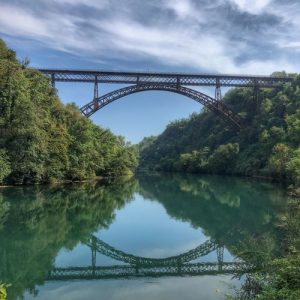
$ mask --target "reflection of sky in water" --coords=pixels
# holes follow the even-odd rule
[[[196,229],[192,227],[188,222],[184,222],[169,217],[163,206],[159,203],[145,199],[140,194],[135,194],[134,200],[118,211],[116,211],[116,217],[114,221],[107,229],[103,229],[95,233],[97,237],[115,248],[134,255],[139,256],[157,258],[162,258],[177,255],[193,249],[206,241],[210,238],[205,236],[200,228]],[[86,246],[82,244],[78,244],[72,251],[62,249],[56,258],[55,265],[60,267],[67,266],[87,266],[91,265],[91,250]],[[105,265],[122,264],[122,263],[98,253],[97,254],[97,265]],[[205,256],[198,258],[193,262],[217,262],[217,257],[216,250]],[[232,257],[229,252],[225,249],[224,254],[224,261],[232,261]]]
[[[39,288],[39,298],[45,300],[77,300],[81,299],[94,300],[98,299],[113,300],[131,300],[135,299],[150,300],[167,300],[171,299],[194,300],[215,300],[224,299],[225,292],[230,292],[229,285],[238,284],[238,280],[231,280],[232,274],[225,276],[212,276],[190,277],[176,277],[150,278],[123,280],[98,280],[84,281],[62,282],[52,282],[40,287]],[[25,299],[35,299],[26,292]]]

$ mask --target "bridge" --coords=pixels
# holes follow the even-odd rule
[[[203,105],[227,122],[230,125],[238,129],[241,128],[242,122],[238,115],[229,109],[222,100],[221,87],[247,87],[253,89],[253,98],[257,101],[260,88],[276,88],[280,87],[284,84],[292,81],[292,78],[288,77],[257,76],[245,75],[200,74],[171,73],[141,72],[98,71],[94,70],[71,70],[49,69],[38,69],[51,80],[53,86],[55,86],[55,82],[69,82],[94,83],[94,96],[92,101],[81,107],[81,111],[84,116],[89,117],[102,108],[110,103],[128,95],[144,91],[158,90],[171,92],[183,95],[194,100]],[[116,90],[99,97],[99,83],[104,84],[125,84],[129,86]],[[215,97],[211,97],[196,90],[189,87],[202,87],[205,86],[215,87]]]
[[[223,262],[223,255],[224,247],[220,246],[213,240],[209,240],[195,248],[182,254],[165,258],[150,258],[135,256],[114,248],[96,237],[92,235],[86,245],[91,249],[92,255],[92,261],[91,266],[83,267],[75,267],[75,266],[60,268],[54,267],[48,274],[46,280],[64,280],[87,279],[98,279],[140,277],[185,276],[186,275],[190,276],[224,274],[232,274],[239,271],[244,271],[249,269],[249,265],[243,262]],[[96,253],[100,253],[126,264],[121,265],[101,266],[96,265]],[[190,262],[214,251],[217,251],[217,262],[194,263]]]

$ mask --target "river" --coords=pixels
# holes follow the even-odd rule
[[[245,276],[240,279],[235,275],[251,265],[242,254],[246,251],[259,251],[274,257],[281,251],[276,224],[286,205],[285,191],[273,184],[232,177],[167,174],[152,173],[154,174],[141,174],[134,178],[118,180],[114,182],[47,186],[1,188],[0,193],[0,281],[11,285],[7,290],[9,299],[81,299],[144,299],[186,299],[225,299],[225,293],[233,293],[232,287],[239,287]]]

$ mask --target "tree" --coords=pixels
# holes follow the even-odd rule
[[[89,120],[81,115],[80,110],[74,105],[63,105],[57,96],[48,78],[36,70],[27,68],[27,64],[21,64],[16,60],[14,52],[9,50],[1,39],[0,46],[0,146],[6,159],[0,157],[2,165],[0,182],[7,176],[11,183],[25,184],[30,183],[42,183],[60,180],[79,180],[112,174],[118,175],[134,171],[137,165],[137,153],[135,149],[118,137],[94,124]]]
[[[288,136],[289,140],[295,144],[296,146],[300,145],[300,109],[298,109],[294,114],[286,116],[286,120],[288,127]]]
[[[0,149],[0,183],[3,183],[4,181],[10,173],[11,171],[11,167],[9,162],[8,157],[6,153],[3,149]]]
[[[295,150],[287,164],[287,169],[291,174],[292,178],[293,178],[295,183],[300,186],[300,148],[296,149],[298,150]]]
[[[234,163],[235,159],[236,159],[239,152],[239,144],[237,143],[228,143],[230,144],[221,145],[217,148],[209,158],[208,165],[209,170],[215,173],[219,173],[232,172],[232,170]]]
[[[268,168],[270,171],[272,175],[277,177],[282,178],[286,176],[287,165],[290,157],[291,152],[290,148],[286,145],[281,143],[275,145],[273,149],[270,157],[268,161]]]

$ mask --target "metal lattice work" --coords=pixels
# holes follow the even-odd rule
[[[126,253],[111,246],[94,236],[92,236],[86,245],[104,255],[120,261],[134,265],[149,266],[168,266],[180,263],[180,264],[191,261],[207,254],[217,249],[217,245],[214,240],[209,240],[195,248],[183,254],[166,258],[159,259],[153,258],[149,258],[136,256]]]
[[[101,108],[109,103],[127,95],[141,91],[152,90],[161,90],[173,92],[189,97],[204,105],[214,112],[230,124],[239,129],[241,125],[239,118],[231,111],[227,108],[222,100],[222,96],[221,87],[249,87],[258,92],[260,87],[269,88],[279,87],[284,84],[292,81],[291,77],[254,76],[250,75],[235,75],[213,74],[195,74],[173,73],[145,72],[130,72],[108,71],[81,70],[38,69],[51,80],[53,86],[55,86],[55,82],[73,82],[94,83],[94,100],[88,104],[81,108],[82,113],[88,117]],[[131,84],[131,86],[110,93],[98,98],[98,83]],[[215,86],[215,98],[210,97],[197,91],[187,88],[187,86]]]
[[[285,77],[260,76],[244,75],[207,74],[196,74],[174,73],[148,72],[130,72],[108,71],[84,70],[71,70],[49,69],[39,69],[39,71],[46,75],[54,82],[95,82],[95,80],[100,83],[134,84],[154,84],[158,83],[163,84],[171,84],[190,86],[217,86],[217,85],[225,87],[253,87],[257,86],[264,87],[275,87],[291,81],[291,78]]]
[[[198,91],[185,87],[176,85],[162,84],[140,84],[130,86],[116,90],[105,95],[95,99],[81,108],[81,112],[86,116],[89,117],[97,111],[112,102],[128,95],[133,94],[138,92],[154,90],[167,91],[172,92],[183,95],[192,99],[200,103],[205,106],[225,120],[230,122],[230,124],[240,129],[240,121],[239,117],[232,112],[222,101],[217,100],[202,93]]]
[[[86,244],[92,251],[92,265],[87,267],[75,267],[75,266],[59,268],[53,268],[48,274],[46,280],[64,280],[87,279],[98,279],[140,277],[182,276],[187,275],[192,276],[220,274],[230,274],[242,271],[245,272],[251,270],[251,266],[244,262],[239,261],[233,262],[223,262],[223,257],[224,247],[219,245],[213,240],[208,240],[194,249],[182,254],[161,259],[141,257],[126,253],[111,246],[94,236],[91,236],[89,240]],[[106,256],[125,263],[124,265],[96,266],[96,253],[100,253]],[[191,263],[194,260],[210,253],[213,251],[217,251],[217,262]]]
[[[247,264],[240,262],[223,262],[221,269],[219,263],[189,263],[180,265],[158,266],[152,266],[148,267],[142,266],[114,265],[114,266],[79,267],[57,268],[52,269],[45,280],[65,280],[88,279],[100,279],[138,277],[151,277],[174,276],[181,276],[185,275],[194,276],[204,275],[225,274],[231,274],[240,271],[250,270]]]

